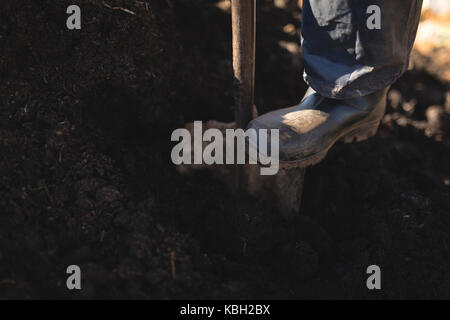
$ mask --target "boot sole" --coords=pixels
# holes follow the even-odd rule
[[[365,140],[375,135],[376,134],[380,124],[380,120],[368,123],[360,126],[340,136],[324,150],[318,153],[309,156],[303,159],[294,161],[279,161],[279,167],[283,169],[298,168],[298,167],[303,168],[314,165],[318,163],[325,158],[330,148],[339,140],[343,141],[345,143],[351,143],[354,141],[360,142]]]

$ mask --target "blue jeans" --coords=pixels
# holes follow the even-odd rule
[[[314,90],[326,97],[338,99],[344,99],[367,95],[390,85],[408,69],[410,54],[416,34],[421,12],[422,0],[304,0],[302,14],[302,45],[305,64],[304,79]],[[373,28],[374,17],[375,12],[367,9],[373,4],[380,8],[380,29]],[[371,28],[367,27],[369,18]]]

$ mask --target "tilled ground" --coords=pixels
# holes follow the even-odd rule
[[[106,7],[101,1],[45,1],[7,1],[0,13],[0,273],[0,297],[9,298],[305,298],[450,298],[450,135],[450,106],[449,85],[438,80],[432,58],[415,54],[416,69],[402,77],[390,92],[388,112],[376,137],[360,144],[337,144],[323,162],[307,171],[301,215],[292,222],[283,221],[272,201],[233,194],[206,172],[188,178],[178,174],[170,160],[170,131],[193,119],[230,121],[232,117],[231,32],[227,2],[205,1],[119,1],[106,3],[132,10],[136,15]],[[298,102],[306,88],[301,79],[302,64],[298,49],[300,11],[292,0],[283,8],[268,1],[261,1],[258,11],[257,80],[256,101],[261,113]],[[82,9],[82,29],[76,32],[65,29],[66,9],[69,4],[79,4]],[[367,265],[376,264],[382,268],[382,291],[370,292],[365,287]],[[78,264],[82,270],[82,291],[72,292],[65,287],[67,265]]]

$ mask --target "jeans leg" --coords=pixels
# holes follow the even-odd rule
[[[302,45],[305,62],[304,79],[310,86],[323,96],[339,99],[344,99],[367,95],[390,85],[408,69],[410,55],[419,22],[422,4],[422,0],[304,0],[302,12]],[[380,8],[380,29],[368,27],[367,20],[375,13],[367,9],[374,4]]]

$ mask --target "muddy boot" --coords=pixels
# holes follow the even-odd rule
[[[387,87],[370,95],[342,100],[326,98],[311,90],[307,94],[300,104],[292,107],[278,110],[263,115],[250,122],[248,129],[279,129],[279,147],[280,167],[306,167],[320,162],[326,155],[335,142],[341,139],[345,142],[362,141],[375,134],[385,111]],[[249,148],[254,148],[254,144],[250,144]]]

